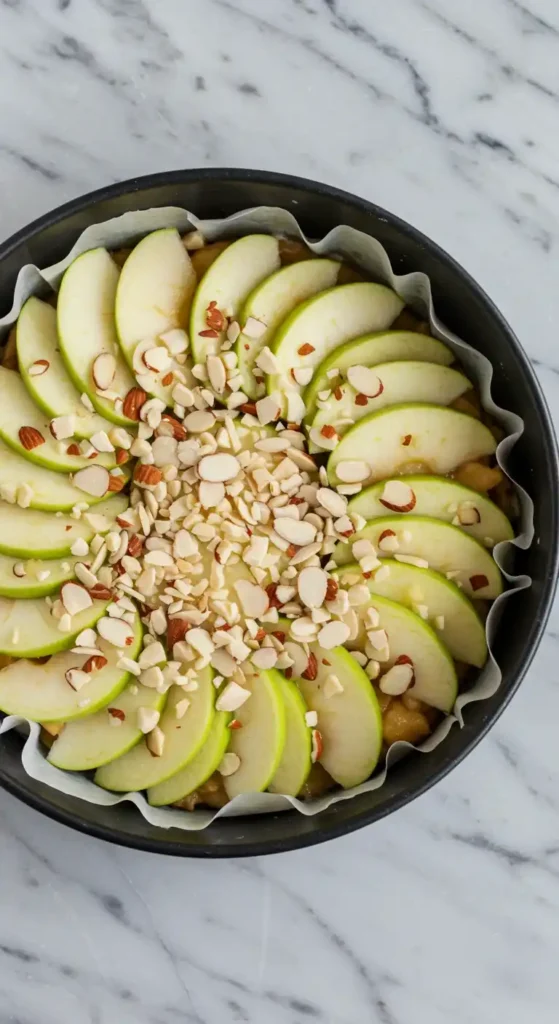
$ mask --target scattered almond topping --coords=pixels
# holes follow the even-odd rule
[[[352,461],[341,461],[336,467],[335,472],[339,480],[346,483],[361,483],[367,479],[370,475],[370,467],[363,461],[356,460]]]
[[[49,361],[45,359],[38,359],[33,362],[29,367],[27,372],[29,376],[39,376],[45,373],[48,369],[50,365]]]
[[[409,446],[412,440],[412,435],[410,434],[406,434],[403,438],[401,444],[402,442],[402,446]]]
[[[118,648],[124,648],[131,645],[134,641],[134,633],[129,623],[122,619],[112,618],[108,616],[104,616],[97,623],[97,630],[102,638],[112,645]]]
[[[331,649],[337,646],[343,645],[348,639],[351,631],[349,626],[344,622],[335,620],[327,623],[320,629],[317,639],[320,646],[324,649]]]
[[[18,435],[20,442],[25,450],[30,451],[39,446],[45,443],[45,439],[38,429],[30,426],[24,426],[19,429]]]
[[[227,453],[219,453],[205,456],[199,462],[197,467],[199,476],[202,480],[215,483],[233,480],[239,474],[241,467],[239,461],[235,456]]]
[[[226,685],[217,698],[215,706],[217,711],[224,711],[233,712],[239,709],[251,696],[250,690],[246,689],[235,682],[231,681]]]
[[[302,569],[298,576],[297,585],[299,597],[302,603],[309,608],[318,608],[322,606],[325,600],[329,581],[326,573],[320,566],[310,566]]]
[[[18,578],[22,578],[26,576],[26,570],[25,566],[23,562],[19,561],[14,563],[13,568],[13,574]]]
[[[481,516],[479,510],[474,506],[464,503],[458,506],[457,517],[460,525],[467,526],[477,524],[481,522]]]
[[[159,757],[163,754],[165,743],[165,736],[161,729],[156,725],[152,731],[146,736],[146,746],[152,756]]]
[[[132,420],[139,421],[142,407],[147,400],[147,393],[142,389],[138,387],[133,387],[127,394],[124,400],[122,409],[123,415]]]
[[[368,399],[366,395],[359,393],[355,397],[355,404],[359,406],[366,406],[368,403]]]
[[[398,696],[405,692],[412,685],[414,676],[412,664],[397,662],[385,673],[381,677],[379,684],[380,690],[387,695]]]
[[[227,777],[232,775],[239,769],[241,762],[239,756],[233,752],[226,752],[224,755],[218,769],[219,774],[223,777]]]
[[[314,653],[310,651],[305,669],[299,674],[304,678],[310,681],[316,680],[318,673],[318,664],[317,659]]]
[[[429,564],[427,560],[422,558],[411,555],[405,554],[400,554],[396,553],[394,557],[397,561],[413,565],[419,568],[429,568]]]
[[[162,471],[155,466],[149,464],[137,463],[134,473],[134,480],[138,485],[146,487],[154,487],[162,481],[163,477]]]
[[[65,610],[71,617],[92,606],[92,597],[86,588],[80,584],[70,581],[62,584],[60,591],[60,599]]]
[[[308,727],[313,728],[317,727],[318,721],[318,716],[316,710],[312,710],[305,713],[305,720]]]
[[[142,734],[148,734],[152,732],[158,724],[160,717],[160,712],[154,708],[144,707],[139,707],[137,711],[137,725]]]
[[[66,450],[66,454],[73,456],[81,456],[81,452],[79,446],[76,442],[70,444]]]
[[[378,539],[378,546],[381,551],[389,553],[395,553],[399,548],[399,542],[395,531],[388,529],[382,531]]]
[[[482,574],[475,574],[469,578],[470,586],[474,592],[478,590],[486,587],[489,585],[489,581],[486,575]]]
[[[343,692],[344,688],[338,677],[334,674],[329,674],[326,678],[323,688],[323,696],[327,700],[338,694]]]
[[[319,761],[323,752],[323,738],[321,732],[316,728],[312,730],[311,739],[311,759],[312,763]]]
[[[315,351],[315,347],[309,343],[304,343],[298,350],[298,356],[305,356],[310,354]]]
[[[101,583],[96,583],[88,588],[89,593],[92,599],[97,600],[110,600],[113,596],[113,592],[107,587]]]
[[[92,465],[76,472],[73,477],[73,482],[76,487],[86,493],[96,497],[103,497],[111,487],[111,477],[107,469],[99,465]]]
[[[86,673],[92,673],[100,670],[106,666],[109,660],[102,654],[95,654],[88,659],[83,666],[82,671]]]
[[[234,731],[239,729],[242,728],[242,722],[239,720],[235,718],[230,721],[229,725],[229,729]]]
[[[384,385],[373,369],[360,365],[356,365],[347,369],[347,380],[364,398],[374,398],[379,396],[384,390]],[[356,404],[367,404],[360,402],[358,403],[356,398]]]
[[[78,691],[90,682],[91,677],[87,672],[76,667],[68,669],[65,673],[65,679],[72,688],[73,690]]]
[[[412,511],[416,504],[416,497],[414,492],[408,484],[399,480],[390,480],[385,484],[381,495],[379,499],[380,503],[392,511],[404,513]]]
[[[105,391],[109,389],[114,379],[116,371],[116,359],[111,353],[105,352],[97,356],[93,363],[92,370],[92,374],[93,380],[97,388],[101,391]]]

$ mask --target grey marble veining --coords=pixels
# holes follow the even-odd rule
[[[559,10],[553,0],[399,0],[390,4],[341,0],[0,0],[0,234],[4,237],[50,208],[89,189],[136,174],[182,166],[241,165],[295,172],[345,187],[396,211],[435,238],[474,274],[509,318],[534,361],[554,415],[559,416],[557,248],[559,237]],[[526,1024],[552,1024],[557,1018],[559,867],[557,764],[559,617],[555,614],[526,682],[487,740],[435,790],[377,826],[325,846],[268,860],[222,863],[180,862],[112,848],[51,823],[0,791],[0,1024],[263,1024]]]

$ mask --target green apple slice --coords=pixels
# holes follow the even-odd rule
[[[153,806],[163,806],[175,803],[187,797],[205,783],[218,768],[222,760],[228,745],[231,734],[229,727],[231,714],[227,712],[216,712],[207,739],[198,754],[183,768],[165,781],[148,789],[147,797],[149,803]]]
[[[211,338],[204,333],[208,331],[207,312],[211,302],[216,303],[216,308],[228,317],[238,320],[243,303],[258,284],[279,268],[279,242],[273,236],[254,234],[240,238],[227,247],[212,264],[204,275],[195,293],[191,311],[190,328],[190,343],[196,363],[204,363],[207,355],[218,351],[219,337]]]
[[[385,286],[368,282],[357,282],[334,287],[300,304],[283,323],[276,333],[272,347],[280,366],[279,374],[268,376],[267,383],[268,392],[283,391],[286,386],[301,392],[301,388],[295,381],[291,373],[292,369],[317,367],[326,356],[339,346],[366,332],[383,330],[390,325],[403,307],[403,302],[395,292]]]
[[[421,464],[427,473],[444,475],[465,462],[494,453],[497,443],[491,431],[478,420],[458,411],[433,405],[411,403],[392,406],[379,412],[373,412],[358,422],[342,438],[328,459],[328,475],[332,485],[348,481],[349,469],[341,463],[353,463],[352,482],[367,483],[372,483],[393,476],[410,464]],[[362,469],[358,471],[357,462]]]
[[[349,512],[361,514],[367,520],[391,514],[427,516],[453,523],[489,546],[513,539],[514,532],[509,520],[497,505],[484,495],[448,478],[416,475],[408,475],[395,478],[399,485],[407,485],[409,492],[403,491],[400,486],[396,496],[397,504],[386,504],[390,499],[390,490],[385,491],[386,485],[391,481],[383,480],[362,491],[349,501]],[[413,507],[407,511],[408,505],[413,503]]]
[[[111,709],[122,712],[125,716],[120,725],[115,727],[115,717],[105,708],[83,718],[68,722],[57,737],[48,754],[48,760],[57,767],[71,771],[85,771],[93,769],[119,758],[132,748],[143,736],[137,725],[137,713],[140,707],[161,711],[165,701],[165,695],[152,688],[145,687],[133,681],[109,701]]]
[[[391,559],[381,559],[381,565],[386,568],[379,574],[373,573],[366,582],[371,595],[378,595],[400,603],[426,618],[454,659],[481,668],[487,659],[487,647],[484,625],[472,603],[458,586],[437,572]],[[360,565],[351,564],[336,572],[341,584],[346,589],[354,580],[363,580]]]
[[[73,436],[59,442],[55,440],[49,428],[49,421],[37,407],[28,392],[19,373],[0,366],[0,390],[2,397],[0,404],[0,436],[5,443],[27,460],[56,472],[69,473],[92,464],[86,458],[67,454],[66,450],[73,440]],[[43,439],[42,443],[30,449],[26,447],[22,433],[22,428],[31,428],[39,433]],[[114,454],[105,453],[97,456],[95,463],[112,469],[116,464]]]
[[[412,557],[425,563],[424,568],[428,567],[450,578],[470,597],[489,599],[494,599],[502,593],[503,585],[500,570],[489,552],[479,541],[459,528],[441,520],[422,516],[410,516],[403,520],[401,516],[386,516],[368,522],[362,531],[356,532],[349,543],[339,543],[332,556],[339,566],[354,561],[353,546],[358,539],[368,539],[377,549],[380,537],[388,531],[395,536],[398,546],[394,556],[396,561]]]
[[[31,559],[20,560],[6,555],[0,555],[0,596],[7,598],[32,599],[46,596],[59,590],[61,584],[74,577],[74,565],[77,559],[72,557],[66,560],[62,559],[43,560]],[[42,578],[46,572],[46,577]]]
[[[313,296],[335,285],[341,264],[333,260],[321,258],[306,260],[283,267],[259,284],[249,296],[242,310],[240,321],[244,325],[250,316],[267,326],[261,337],[256,338],[249,335],[241,334],[236,345],[239,371],[243,379],[242,389],[249,398],[257,398],[257,382],[253,374],[256,359],[264,347],[270,346],[275,333],[281,322],[301,303]]]
[[[429,705],[447,713],[451,711],[457,695],[458,687],[455,666],[450,654],[433,629],[421,617],[402,605],[375,594],[368,607],[377,610],[377,624],[375,633],[384,630],[388,639],[388,649],[374,651],[383,673],[402,657],[410,658],[413,664],[415,683],[407,692]],[[359,635],[347,646],[355,650],[363,650],[367,641],[364,622],[361,618]],[[364,613],[364,605],[359,610]]]
[[[69,721],[89,715],[111,702],[122,690],[129,679],[129,674],[117,665],[121,654],[114,646],[99,639],[98,648],[107,661],[103,667],[91,673],[91,680],[77,691],[66,681],[66,672],[72,669],[81,669],[90,657],[66,651],[55,655],[46,662],[41,664],[19,659],[0,671],[0,710],[7,714],[21,715],[37,722]],[[127,657],[136,658],[141,646],[142,629],[137,615],[134,626],[135,642],[127,651]]]
[[[75,417],[75,437],[87,438],[99,431],[109,432],[113,424],[97,414],[87,410],[69,376],[59,351],[56,310],[45,302],[32,295],[22,307],[16,326],[16,340],[19,369],[27,391],[36,404],[50,419],[70,415]]]
[[[311,768],[311,732],[305,720],[307,708],[295,683],[280,674],[279,685],[285,710],[286,733],[285,744],[279,765],[268,787],[270,792],[294,796],[298,795],[305,783]]]
[[[364,671],[343,647],[337,647],[327,652],[328,665],[324,665],[325,651],[317,644],[311,644],[310,648],[317,661],[317,675],[315,680],[298,679],[297,683],[309,708],[317,712],[318,720],[318,729],[321,734],[323,749],[318,759],[328,773],[344,788],[356,786],[367,780],[376,767],[380,755],[382,743],[382,720],[378,701],[370,680]],[[340,692],[331,694],[325,684],[329,675],[336,676],[344,689]]]
[[[77,538],[82,538],[89,542],[96,532],[102,534],[110,530],[117,516],[129,506],[128,497],[119,494],[95,506],[95,530],[89,522],[86,515],[77,520],[69,516],[57,516],[30,508],[21,508],[17,505],[0,501],[0,552],[5,555],[11,555],[18,559],[35,558],[55,559],[70,555],[72,546]],[[104,525],[101,519],[97,516],[102,516],[107,520]]]
[[[70,632],[60,632],[59,623],[52,615],[45,600],[39,599],[22,601],[0,597],[0,653],[19,658],[41,657],[57,653],[72,646],[76,636],[86,628],[92,627],[103,614],[108,602],[104,601],[94,601],[92,606],[73,616]]]
[[[69,477],[63,474],[32,463],[7,446],[0,439],[0,497],[9,502],[14,503],[22,488],[25,494],[26,507],[39,510],[69,512],[76,504],[86,502],[89,506],[107,501],[106,495],[96,498],[73,485]]]
[[[151,348],[156,347],[159,336],[167,332],[187,325],[190,306],[196,283],[196,276],[187,252],[176,229],[169,228],[152,232],[137,244],[124,263],[117,287],[115,317],[120,347],[129,366],[134,373],[134,354],[139,343],[151,341]],[[162,383],[163,376],[175,368],[183,369],[173,359],[163,372],[150,372],[147,368],[142,371],[142,382],[150,393],[164,401],[167,406],[173,405],[171,392],[175,382],[169,386]]]
[[[266,790],[278,769],[286,741],[286,717],[282,693],[280,672],[273,670],[263,670],[247,679],[246,688],[251,690],[251,697],[235,712],[235,716],[241,723],[241,729],[232,731],[229,747],[230,752],[237,754],[241,762],[237,770],[224,778],[224,785],[230,800],[241,794]]]
[[[450,365],[454,360],[454,355],[441,341],[418,332],[398,331],[390,331],[365,335],[340,345],[328,354],[317,367],[311,381],[307,386],[303,395],[307,411],[307,419],[311,419],[316,409],[318,392],[331,388],[334,378],[328,375],[336,369],[340,373],[345,373],[351,366],[362,365],[369,367],[384,363],[402,360],[425,361],[442,365]]]
[[[215,691],[212,681],[213,671],[208,667],[200,671],[198,678],[198,689],[186,694],[180,686],[171,686],[158,726],[164,737],[163,753],[159,756],[152,756],[146,742],[138,744],[120,758],[99,768],[95,776],[95,782],[104,788],[119,792],[131,792],[140,791],[159,784],[181,769],[197,755],[208,737],[214,715]],[[177,706],[186,699],[191,702],[183,717],[178,717]]]
[[[319,430],[326,424],[334,426],[338,435],[342,436],[356,422],[372,412],[376,412],[388,406],[412,401],[447,406],[470,388],[471,384],[463,374],[447,366],[422,361],[401,361],[380,364],[374,367],[374,374],[378,382],[378,392],[373,396],[367,396],[348,383],[339,386],[319,407],[312,421],[312,427]],[[310,451],[318,449],[313,444]]]
[[[126,365],[119,348],[114,322],[115,300],[119,276],[119,270],[107,251],[101,247],[82,254],[67,269],[62,279],[58,296],[57,321],[60,350],[68,372],[77,389],[88,396],[94,408],[113,423],[129,426],[135,423],[122,413],[120,404],[136,383]],[[98,389],[93,376],[94,363],[101,354],[111,354],[115,360],[115,373],[106,396]]]

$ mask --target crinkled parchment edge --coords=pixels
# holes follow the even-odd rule
[[[86,228],[64,260],[42,271],[30,264],[22,268],[17,279],[12,310],[0,323],[0,331],[15,322],[23,303],[30,295],[44,292],[46,283],[57,290],[63,271],[81,253],[99,245],[113,249],[134,243],[150,231],[172,226],[183,232],[198,228],[208,241],[258,232],[300,238],[317,254],[345,258],[363,268],[372,278],[393,288],[418,315],[429,322],[432,334],[447,343],[478,388],[483,406],[504,429],[506,436],[499,444],[496,453],[499,466],[506,472],[509,454],[523,430],[523,421],[515,414],[496,406],[491,395],[492,366],[488,359],[451,333],[435,315],[428,277],[420,271],[401,276],[393,273],[387,253],[377,240],[353,228],[344,225],[333,229],[321,240],[313,242],[306,238],[292,214],[280,208],[260,207],[240,212],[224,219],[202,220],[180,208],[169,207],[127,213],[117,218]],[[151,808],[139,793],[116,796],[101,789],[81,774],[65,772],[52,766],[45,758],[39,740],[39,725],[17,716],[8,716],[0,725],[0,734],[16,727],[30,732],[22,750],[22,764],[30,776],[65,793],[99,805],[111,806],[123,801],[132,801],[152,825],[193,830],[203,829],[217,817],[274,812],[292,807],[305,815],[312,816],[338,802],[379,788],[384,782],[388,768],[411,748],[411,744],[399,742],[390,747],[383,772],[352,790],[334,792],[310,802],[266,793],[238,797],[220,811],[198,810],[189,814],[172,808]],[[464,726],[462,712],[468,703],[489,698],[496,692],[501,680],[501,672],[490,649],[504,602],[532,583],[528,576],[512,576],[507,570],[512,547],[528,548],[533,538],[533,504],[527,493],[515,483],[520,509],[520,533],[514,540],[498,544],[493,553],[510,588],[493,603],[485,625],[490,656],[474,687],[457,699],[453,712],[417,750],[427,754],[444,740],[451,728]]]

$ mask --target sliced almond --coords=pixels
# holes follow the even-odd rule
[[[303,520],[301,521],[291,518],[280,518],[274,520],[274,530],[280,537],[289,543],[301,547],[312,543],[315,539],[317,531],[315,524]]]
[[[225,485],[221,482],[211,482],[203,480],[200,484],[198,494],[200,502],[203,508],[207,509],[212,508],[216,508],[225,497]]]
[[[343,692],[344,688],[338,677],[334,674],[329,674],[326,678],[323,688],[323,695],[325,699],[330,699],[336,695]]]
[[[239,757],[236,753],[230,751],[225,753],[217,769],[219,773],[222,777],[227,777],[233,775],[239,768],[241,764],[241,761]]]
[[[319,761],[323,751],[323,740],[321,732],[316,728],[312,730],[311,739],[311,759],[312,763]]]
[[[139,707],[137,713],[137,725],[140,731],[144,734],[148,734],[157,726],[160,719],[160,712],[155,709],[146,707]]]
[[[98,431],[91,436],[90,440],[91,444],[98,452],[105,453],[111,453],[115,451],[114,446],[105,431]]]
[[[65,415],[53,418],[49,424],[49,429],[53,437],[57,440],[62,440],[73,436],[75,431],[75,416],[71,415]]]
[[[339,463],[336,467],[335,471],[338,478],[345,483],[360,483],[366,480],[370,475],[370,468],[366,462],[358,460],[347,460]]]
[[[165,735],[158,725],[146,736],[146,745],[151,755],[159,758],[163,754],[165,743]]]
[[[150,371],[158,373],[167,371],[172,364],[169,351],[167,347],[160,346],[147,349],[143,354],[143,361]]]
[[[92,465],[84,468],[75,473],[73,477],[73,482],[76,487],[86,493],[96,497],[103,497],[107,492],[111,482],[111,478],[108,470],[99,465]]]
[[[183,422],[186,429],[191,433],[197,434],[211,430],[215,422],[215,418],[214,413],[209,410],[196,410],[187,415]]]
[[[89,546],[87,542],[84,538],[78,537],[73,543],[70,550],[72,554],[78,557],[82,557],[88,554],[89,550]]]
[[[280,365],[276,356],[267,346],[264,346],[256,359],[256,365],[266,374],[276,374],[280,372]]]
[[[301,602],[309,608],[320,608],[323,604],[325,600],[328,583],[328,577],[326,572],[318,566],[310,566],[302,569],[297,580],[297,586],[298,592]]]
[[[94,630],[90,628],[87,628],[79,633],[75,640],[75,645],[81,647],[95,647],[97,642],[97,635]]]
[[[210,383],[212,387],[217,394],[223,394],[227,380],[226,372],[224,364],[221,358],[216,355],[208,355],[206,362],[206,366]]]
[[[300,424],[306,413],[306,408],[304,400],[298,391],[288,388],[284,394],[286,402],[286,417],[289,423]]]
[[[242,330],[243,334],[250,338],[261,338],[267,329],[267,324],[249,315]]]
[[[313,367],[295,367],[291,369],[291,374],[296,383],[302,387],[304,387],[310,383],[313,375]]]
[[[392,511],[403,513],[412,511],[416,504],[416,497],[412,488],[405,482],[398,480],[390,480],[385,484],[381,495],[379,499],[380,503]]]
[[[274,422],[279,419],[281,412],[281,399],[278,392],[274,392],[272,395],[266,396],[255,403],[256,407],[256,413],[260,424],[265,425]]]
[[[102,391],[108,390],[114,379],[116,371],[116,359],[111,353],[105,352],[97,356],[93,363],[92,370],[92,377],[97,388]]]
[[[234,588],[241,603],[245,616],[255,619],[260,618],[268,610],[269,604],[269,598],[267,593],[262,587],[247,580],[237,580],[234,584]]]
[[[233,712],[239,709],[251,696],[250,690],[242,687],[234,681],[230,681],[224,688],[217,698],[215,706],[217,711],[224,711]]]
[[[214,644],[208,632],[201,628],[196,627],[187,631],[185,635],[186,642],[203,657],[210,657],[214,651]]]
[[[78,614],[91,606],[93,602],[89,592],[80,584],[69,581],[63,584],[60,591],[60,599],[66,612],[71,616]]]
[[[380,690],[387,695],[396,696],[403,694],[409,688],[413,681],[414,675],[413,666],[407,662],[393,665],[381,678],[379,684]]]
[[[25,565],[23,562],[19,561],[14,563],[13,568],[13,574],[18,578],[23,578],[27,575]]]
[[[223,452],[204,456],[197,465],[198,473],[201,479],[213,483],[230,481],[237,477],[240,471],[241,466],[238,460],[234,455]]]
[[[413,565],[419,568],[429,568],[429,562],[425,559],[416,556],[405,554],[400,554],[396,553],[394,557],[397,561]]]
[[[378,541],[378,546],[381,551],[388,553],[395,553],[399,548],[399,542],[396,533],[391,530],[384,530],[380,535]]]
[[[38,359],[33,362],[28,368],[28,375],[33,377],[43,375],[49,368],[50,364],[48,360],[44,359]]]
[[[78,691],[90,682],[91,678],[90,674],[76,667],[68,669],[65,673],[65,679],[72,688],[73,690]]]
[[[372,647],[377,651],[382,651],[388,647],[388,637],[386,632],[382,627],[377,629],[372,629],[367,631],[367,638]]]
[[[460,525],[466,526],[481,523],[481,516],[478,509],[474,506],[465,503],[458,506],[457,517]]]
[[[322,487],[317,490],[316,496],[321,506],[334,517],[338,518],[342,516],[346,513],[348,503],[346,498],[330,488]]]
[[[274,668],[276,664],[278,655],[276,650],[272,647],[263,647],[254,652],[251,658],[252,663],[260,669],[267,670]]]
[[[100,636],[112,645],[119,648],[125,648],[131,645],[134,641],[134,633],[129,623],[123,619],[113,618],[104,615],[98,622],[96,627]]]
[[[373,369],[364,366],[356,365],[347,369],[347,378],[349,382],[359,394],[372,398],[376,397],[382,393],[384,389],[384,385]]]
[[[334,427],[330,427],[330,425],[326,425],[323,428],[311,427],[309,434],[310,440],[319,448],[332,451],[336,447],[339,442],[339,437]],[[369,475],[368,470],[366,475]],[[326,430],[327,427],[331,429]]]
[[[320,646],[324,649],[330,649],[344,644],[350,636],[350,627],[344,622],[335,620],[327,623],[319,631],[317,639]]]

